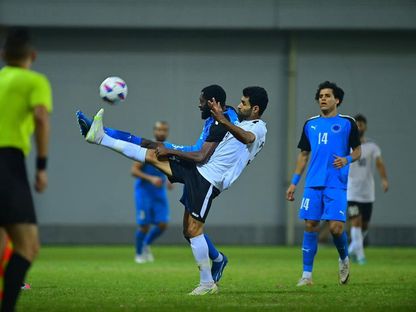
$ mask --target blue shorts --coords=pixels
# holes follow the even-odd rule
[[[299,213],[299,219],[318,221],[323,220],[328,220],[346,222],[347,214],[347,198],[345,189],[320,187],[316,188],[305,188]]]
[[[145,225],[163,223],[168,223],[169,219],[169,209],[168,200],[166,196],[156,196],[147,192],[139,190],[136,190],[135,198],[136,202],[136,217],[138,225]]]

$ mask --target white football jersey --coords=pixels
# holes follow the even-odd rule
[[[244,144],[237,140],[229,131],[225,136],[215,150],[208,162],[202,165],[198,165],[197,169],[203,177],[221,191],[227,189],[240,175],[244,169],[255,157],[260,151],[264,145],[267,131],[265,122],[261,120],[250,120],[238,123],[237,126],[245,130],[253,133],[256,137],[254,142],[250,144]]]
[[[350,165],[347,192],[347,197],[348,201],[355,201],[365,203],[375,202],[375,193],[374,170],[376,159],[381,156],[381,150],[373,141],[365,141],[361,146],[361,158]]]

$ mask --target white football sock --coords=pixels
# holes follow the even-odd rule
[[[135,144],[112,138],[105,133],[104,136],[100,144],[101,145],[109,148],[120,153],[129,158],[141,162],[145,162],[147,149]]]
[[[363,242],[363,238],[362,231],[360,227],[351,227],[351,234],[352,244],[354,244],[354,250],[358,260],[364,259],[365,258],[364,253]]]
[[[304,271],[303,270],[302,278],[304,278],[311,279],[312,277],[312,272]]]
[[[203,234],[192,238],[190,238],[190,243],[194,257],[198,265],[200,272],[200,284],[213,284],[214,282],[212,277],[211,270],[209,255],[208,247],[207,243]]]

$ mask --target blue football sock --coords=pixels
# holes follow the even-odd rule
[[[146,235],[147,234],[143,232],[139,229],[137,229],[136,232],[136,255],[141,255],[143,250],[143,245],[144,239]]]
[[[318,233],[316,232],[304,232],[303,245],[302,244],[303,260],[303,271],[312,272],[313,266],[314,258],[316,254],[318,246]]]
[[[162,230],[157,226],[153,226],[149,232],[147,234],[144,240],[144,244],[147,245],[149,245],[165,231],[163,230]]]
[[[209,258],[212,260],[214,260],[218,258],[219,257],[219,253],[210,239],[207,234],[204,234],[205,239],[207,243],[209,252]]]
[[[116,139],[132,143],[138,145],[140,145],[142,141],[142,138],[140,137],[135,136],[130,133],[119,130],[114,129],[105,127],[107,128],[104,128],[106,134],[115,139]]]
[[[339,236],[333,236],[333,241],[337,249],[341,260],[344,260],[348,255],[348,244],[347,235],[345,231]]]

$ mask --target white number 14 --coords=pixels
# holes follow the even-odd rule
[[[322,133],[320,132],[318,136],[318,144],[324,143],[322,144],[327,144],[328,140],[328,133],[326,132]]]

